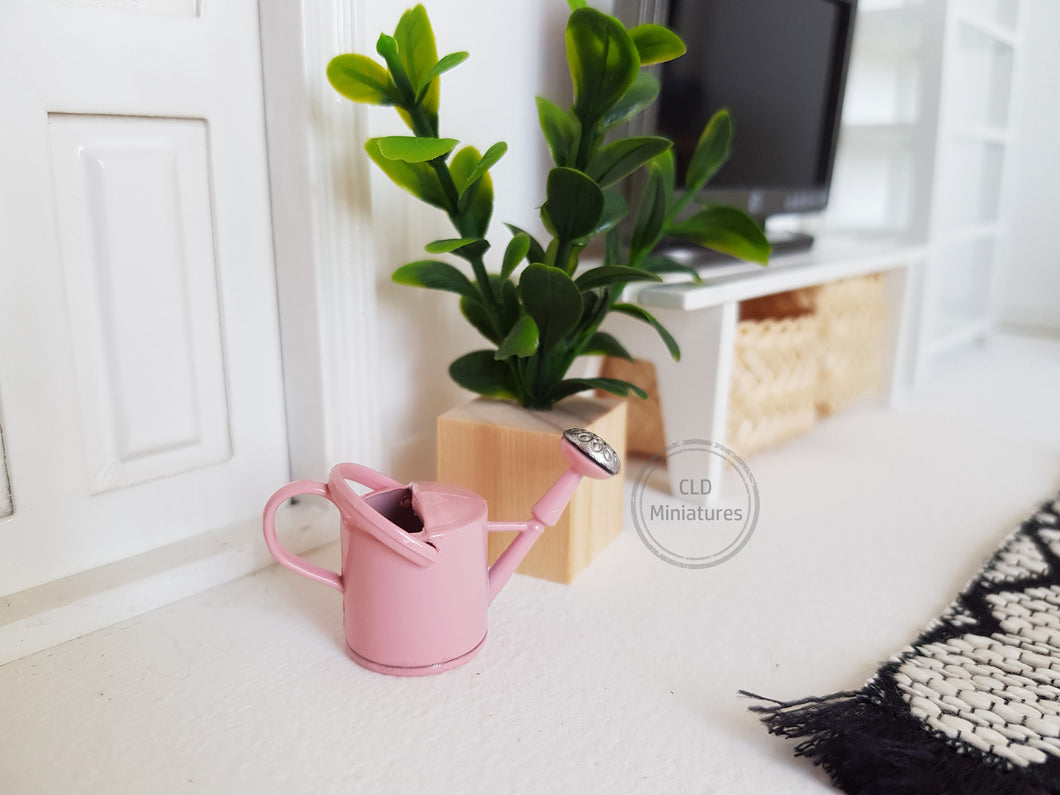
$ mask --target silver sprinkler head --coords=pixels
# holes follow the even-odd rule
[[[575,449],[603,471],[599,477],[607,477],[617,475],[622,467],[618,456],[613,448],[599,436],[587,430],[578,428],[567,429],[563,434],[563,438]]]

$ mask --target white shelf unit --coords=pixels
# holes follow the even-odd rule
[[[1014,139],[1012,97],[1021,40],[1025,0],[952,0],[944,4],[941,32],[943,46],[937,147],[929,231],[930,254],[925,276],[918,370],[923,371],[934,357],[971,341],[984,339],[992,329],[996,315],[994,297],[997,293],[1000,243],[1006,227],[1002,191],[1005,169]]]
[[[829,231],[899,234],[923,240],[928,236],[923,222],[927,215],[930,194],[929,175],[934,160],[935,114],[924,110],[937,104],[937,80],[931,79],[939,70],[938,52],[924,42],[930,28],[927,19],[932,8],[922,3],[885,2],[864,0],[859,5],[836,164],[826,226]]]
[[[1006,230],[1001,188],[1014,137],[1012,98],[1025,17],[1024,0],[863,0],[859,8],[838,158],[826,228],[833,232],[874,231],[905,235],[928,244],[929,255],[922,278],[915,372],[923,373],[934,356],[989,334],[994,323],[999,243]]]

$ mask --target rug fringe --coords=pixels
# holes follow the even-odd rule
[[[769,699],[747,691],[740,691],[741,695],[765,703],[751,706],[772,734],[788,738],[806,738],[795,747],[795,755],[807,758],[827,772],[836,786],[847,793],[876,794],[923,793],[963,795],[1033,795],[1058,792],[1060,785],[1028,780],[1018,772],[990,764],[980,755],[957,753],[949,744],[927,732],[919,722],[882,704],[870,691],[844,691],[825,696],[786,702]]]

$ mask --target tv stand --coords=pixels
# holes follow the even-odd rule
[[[740,301],[872,273],[884,273],[887,305],[882,379],[884,396],[890,401],[910,370],[905,354],[910,314],[910,271],[919,269],[927,256],[926,246],[881,238],[834,240],[822,237],[811,251],[777,256],[765,267],[748,263],[725,264],[702,273],[703,283],[674,282],[631,289],[628,300],[646,308],[672,333],[681,346],[681,362],[674,362],[651,328],[617,312],[609,315],[603,327],[620,339],[634,357],[649,361],[655,366],[666,447],[690,440],[708,440],[725,446],[731,368]],[[673,496],[679,496],[681,480],[706,477],[717,486],[721,481],[720,459],[715,456],[710,472],[690,471],[678,455],[669,460],[667,470]]]

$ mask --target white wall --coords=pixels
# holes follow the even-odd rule
[[[495,271],[510,235],[502,222],[511,222],[535,232],[540,230],[537,207],[544,201],[544,180],[551,163],[539,132],[534,95],[541,94],[568,104],[569,85],[562,37],[568,10],[563,0],[549,0],[545,4],[483,2],[479,0],[433,0],[426,4],[436,35],[439,55],[464,50],[471,58],[441,79],[440,133],[483,151],[498,140],[507,141],[509,152],[491,171],[495,192],[495,208],[489,236],[493,246],[486,264]],[[373,166],[371,189],[377,283],[379,394],[384,448],[390,459],[388,472],[403,480],[434,477],[435,420],[440,413],[474,396],[458,388],[448,377],[448,364],[460,355],[488,345],[461,316],[456,295],[395,285],[390,280],[391,273],[405,262],[428,257],[422,246],[433,239],[457,236],[443,212],[423,205],[395,186]],[[373,45],[378,32],[392,33],[406,3],[379,3],[365,6],[365,39]],[[410,134],[391,108],[367,108],[368,135]]]
[[[1056,44],[1056,35],[1060,28],[1060,4],[1053,0],[1031,0],[1027,9],[1030,15],[1028,37],[1016,94],[1018,140],[1012,151],[1013,158],[1006,188],[1008,228],[1002,262],[1002,280],[999,303],[1001,321],[1012,326],[1045,328],[1060,331],[1060,167],[1060,51]]]

